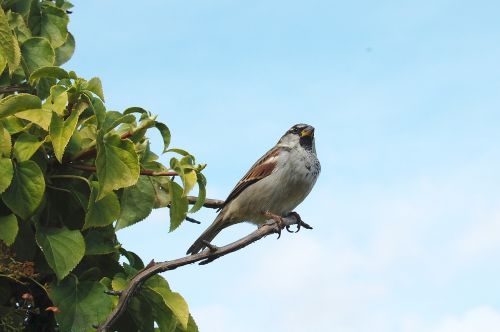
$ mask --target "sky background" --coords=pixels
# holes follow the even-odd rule
[[[66,66],[85,78],[101,77],[108,109],[121,111],[130,106],[141,106],[158,115],[172,131],[172,146],[188,149],[200,163],[207,163],[208,197],[224,199],[251,164],[267,151],[292,124],[304,122],[316,127],[316,147],[323,169],[314,190],[296,210],[315,230],[283,235],[278,241],[272,236],[206,266],[191,265],[165,274],[172,288],[184,296],[202,332],[303,331],[500,332],[500,65],[500,3],[496,1],[261,1],[117,1],[77,0],[69,25],[77,43],[76,54]],[[147,220],[117,233],[124,247],[139,254],[147,262],[179,258],[217,214],[207,209],[194,215],[203,225],[186,223],[170,234],[167,209],[155,211]],[[254,226],[243,224],[225,230],[214,242],[220,246],[251,232]],[[160,135],[151,132],[154,150],[161,151]]]

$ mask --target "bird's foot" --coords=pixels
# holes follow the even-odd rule
[[[218,250],[220,248],[210,243],[209,241],[203,240],[204,245],[208,248],[210,252],[214,252]]]
[[[283,217],[273,213],[269,211],[266,211],[262,213],[266,218],[272,219],[272,221],[269,221],[264,224],[267,225],[274,225],[275,227],[276,232],[278,235],[278,239],[279,239],[281,235],[281,231],[284,227],[285,221],[284,223]]]
[[[303,227],[307,229],[312,229],[312,227],[303,221],[298,213],[294,211],[293,211],[289,213],[288,212],[287,217],[292,216],[296,218],[297,222],[297,228],[295,232],[296,233]],[[292,233],[292,232],[289,225],[286,228],[288,232]]]

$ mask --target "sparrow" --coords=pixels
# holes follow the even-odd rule
[[[306,124],[296,124],[290,128],[270,150],[255,163],[229,194],[213,223],[206,229],[187,251],[187,254],[195,254],[202,250],[226,227],[242,222],[250,222],[257,225],[262,225],[269,219],[279,220],[291,214],[298,216],[293,210],[305,199],[312,189],[319,175],[321,168],[316,152],[314,138],[314,127]]]

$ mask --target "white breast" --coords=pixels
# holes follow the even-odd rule
[[[250,186],[241,193],[231,204],[227,212],[233,220],[233,222],[248,221],[258,224],[262,223],[267,219],[262,216],[262,212],[267,211],[284,216],[295,209],[307,196],[312,189],[316,181],[320,171],[320,165],[316,155],[301,148],[286,151],[280,155],[276,169],[272,174]]]

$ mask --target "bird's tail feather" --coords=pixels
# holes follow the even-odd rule
[[[189,248],[185,254],[195,254],[199,252],[206,247],[205,242],[210,242],[225,228],[230,224],[223,222],[223,213],[220,213],[214,221],[199,237]]]

